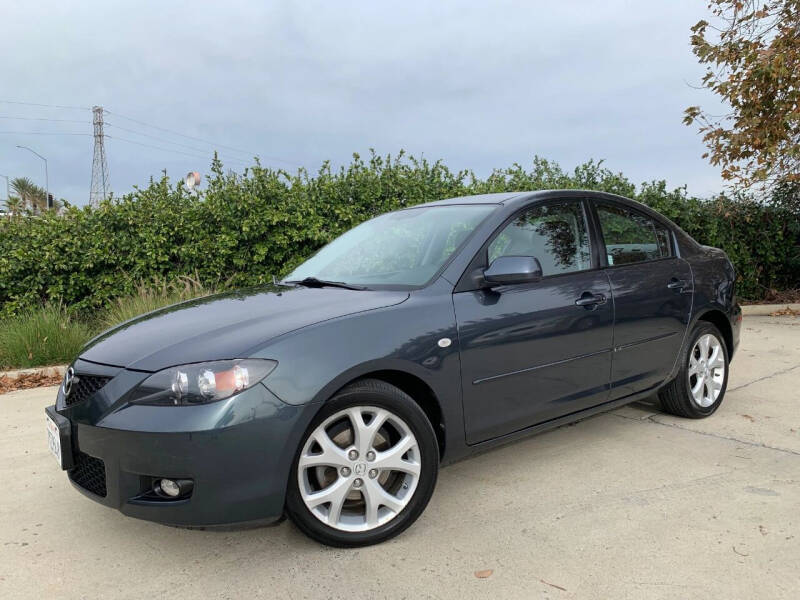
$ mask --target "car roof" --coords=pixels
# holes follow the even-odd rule
[[[530,194],[530,192],[506,192],[504,193],[496,193],[472,195],[450,198],[429,202],[417,205],[414,207],[422,207],[467,204],[502,204],[516,197]]]
[[[449,198],[417,205],[407,208],[473,204],[493,204],[507,207],[511,210],[534,201],[542,201],[557,198],[583,198],[604,199],[624,205],[649,215],[663,224],[681,232],[686,237],[692,238],[664,215],[644,204],[635,200],[615,194],[595,190],[577,189],[548,189],[544,190],[495,193]]]
[[[546,200],[554,198],[576,197],[604,199],[618,202],[657,216],[664,220],[664,216],[660,214],[643,204],[629,198],[601,191],[581,189],[545,189],[547,190],[525,191],[483,194],[449,198],[420,204],[408,208],[435,206],[459,205],[468,204],[493,204],[511,206],[523,204],[535,200]]]

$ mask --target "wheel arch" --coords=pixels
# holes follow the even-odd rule
[[[368,379],[378,379],[396,387],[411,397],[414,401],[424,412],[431,424],[436,435],[439,448],[440,462],[444,457],[446,449],[445,423],[444,416],[439,399],[433,389],[422,379],[416,375],[406,371],[388,368],[384,368],[363,373],[353,377],[341,385],[325,400],[326,402],[335,396],[341,389],[358,381]]]
[[[731,359],[734,351],[733,332],[730,322],[727,316],[722,310],[712,308],[703,312],[697,317],[696,321],[704,321],[713,324],[721,333],[728,352],[728,359]]]

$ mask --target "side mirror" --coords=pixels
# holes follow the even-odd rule
[[[537,258],[529,256],[501,256],[494,260],[491,264],[483,273],[483,279],[492,286],[507,285],[536,282],[543,277],[541,265]]]

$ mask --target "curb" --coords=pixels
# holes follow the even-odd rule
[[[16,370],[0,371],[0,378],[5,377],[9,379],[14,380],[24,376],[32,375],[53,376],[64,376],[68,365],[56,365],[54,366],[40,367]]]
[[[745,316],[770,316],[776,312],[786,310],[800,312],[800,303],[786,303],[784,304],[769,304],[747,305],[742,305],[742,314]]]

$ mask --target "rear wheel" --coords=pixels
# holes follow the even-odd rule
[[[723,401],[727,385],[729,362],[727,348],[719,331],[713,324],[700,320],[692,330],[688,347],[680,371],[674,380],[658,393],[662,406],[666,411],[679,416],[690,418],[704,418],[714,413]]]
[[[287,496],[287,511],[298,527],[311,537],[328,545],[344,547],[362,546],[382,542],[400,533],[412,524],[423,511],[433,492],[438,471],[438,446],[433,428],[422,410],[409,396],[394,386],[379,380],[363,380],[345,388],[326,404],[312,423],[295,458]]]

